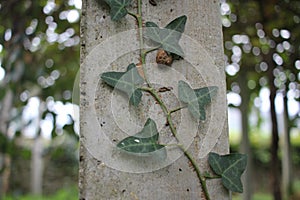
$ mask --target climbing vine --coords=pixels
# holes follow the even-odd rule
[[[137,0],[137,14],[127,10],[133,0],[105,0],[110,8],[110,16],[113,21],[119,21],[127,15],[133,16],[137,22],[138,30],[137,28],[140,50],[140,64],[130,63],[124,72],[118,72],[114,71],[102,73],[101,78],[106,84],[127,95],[129,99],[130,104],[137,107],[141,101],[144,93],[149,93],[160,106],[165,116],[168,125],[173,136],[177,141],[176,147],[180,149],[191,163],[196,173],[202,188],[205,198],[210,199],[206,183],[206,179],[219,178],[222,180],[222,184],[229,190],[235,192],[243,192],[243,187],[240,178],[246,167],[247,160],[247,156],[242,154],[236,154],[220,155],[211,151],[208,156],[208,162],[212,170],[215,174],[211,174],[207,172],[202,173],[197,163],[190,153],[183,146],[178,137],[176,127],[173,122],[172,118],[172,114],[183,109],[187,109],[193,118],[204,121],[206,120],[206,115],[205,108],[217,94],[218,90],[217,86],[212,86],[193,89],[189,84],[182,80],[178,81],[178,96],[183,106],[176,108],[169,108],[160,96],[158,91],[152,86],[151,82],[148,78],[145,68],[147,54],[154,51],[157,51],[156,63],[171,66],[174,60],[184,58],[184,52],[179,43],[187,21],[187,15],[180,16],[168,23],[165,27],[161,28],[154,22],[147,22],[143,24],[141,0]],[[138,156],[155,152],[159,150],[165,151],[166,144],[159,144],[159,138],[160,134],[153,119],[148,118],[141,131],[132,136],[127,137],[121,140],[116,146],[121,150]],[[152,48],[145,48],[145,38],[151,42]],[[156,6],[156,1],[150,1],[151,5]],[[139,71],[137,67],[141,67],[142,71]]]

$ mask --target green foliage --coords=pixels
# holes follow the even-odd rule
[[[111,19],[115,21],[119,20],[124,17],[128,14],[128,12],[126,8],[131,2],[131,0],[105,0],[108,4],[110,7],[110,13]]]
[[[4,134],[0,133],[0,152],[5,153],[11,154],[12,152],[12,145],[13,145],[12,143]]]
[[[196,118],[196,119],[205,120],[206,118],[205,106],[211,102],[211,98],[217,94],[217,90],[218,88],[214,86],[210,87],[206,87],[197,89],[192,89],[187,83],[183,81],[179,81],[178,85],[178,89],[179,99],[183,102],[188,104],[188,109],[192,115],[192,116]]]
[[[251,198],[254,200],[271,200],[273,199],[271,195],[272,194],[261,193],[257,193]],[[233,198],[231,199],[236,200],[242,200],[242,196],[233,196]]]
[[[158,144],[158,142],[159,134],[157,129],[156,124],[152,119],[148,118],[142,130],[133,136],[128,137],[124,139],[117,144],[117,147],[123,150],[128,152],[133,153],[140,155],[147,153],[150,153],[161,149],[165,146]]]
[[[225,187],[229,190],[236,192],[242,193],[243,192],[243,188],[241,180],[240,181],[241,176],[245,169],[247,164],[247,156],[243,154],[238,154],[238,153],[226,155],[221,156],[216,153],[211,152],[210,151],[208,160],[209,164],[213,170],[216,174],[222,177],[222,182]]]
[[[140,89],[138,88],[144,81],[144,80],[139,74],[135,65],[135,64],[131,63],[127,68],[126,72],[106,72],[101,75],[101,79],[103,80],[109,85],[127,94],[130,99],[129,101],[132,105],[137,106],[140,102],[142,97],[142,93]]]
[[[73,187],[65,188],[61,189],[54,194],[50,196],[41,196],[33,195],[15,196],[8,196],[3,198],[3,200],[57,200],[78,199],[78,188],[75,186],[71,186]]]
[[[156,45],[162,48],[166,51],[173,53],[177,55],[181,56],[185,55],[182,49],[179,44],[178,44],[182,34],[184,31],[187,19],[188,18],[184,15],[175,19],[168,24],[165,28],[161,29],[158,26],[158,25],[153,22],[146,22],[146,28],[147,26],[146,33],[145,33],[148,38],[153,41]]]
[[[69,135],[63,135],[55,138],[56,141],[51,144],[44,152],[47,156],[51,157],[51,161],[57,165],[57,166],[61,166],[62,163],[66,163],[64,168],[68,167],[71,167],[76,170],[76,164],[78,161],[78,157],[77,153],[78,148],[77,146],[78,142],[77,139]],[[54,143],[58,141],[60,141],[60,145],[57,145]]]

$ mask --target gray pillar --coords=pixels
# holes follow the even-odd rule
[[[79,176],[80,199],[90,200],[115,199],[202,199],[203,195],[199,181],[190,163],[180,150],[174,147],[167,148],[167,153],[164,158],[140,157],[124,154],[115,148],[115,144],[122,139],[140,131],[147,118],[150,117],[155,120],[163,142],[168,144],[176,142],[171,135],[159,106],[152,100],[151,96],[144,95],[141,103],[137,109],[129,105],[126,97],[101,82],[100,74],[107,71],[124,71],[129,63],[139,63],[136,23],[130,15],[118,22],[112,22],[109,16],[109,7],[102,1],[88,0],[83,2],[81,28],[81,42],[80,135],[81,144],[80,151],[80,172]],[[219,2],[206,0],[188,1],[167,0],[163,1],[157,0],[157,6],[153,6],[147,1],[143,1],[143,14],[145,21],[152,21],[163,27],[178,16],[184,15],[188,17],[185,31],[180,43],[185,53],[184,60],[174,62],[172,67],[164,68],[157,67],[155,61],[155,51],[147,56],[147,72],[149,80],[158,88],[164,86],[174,88],[169,92],[161,93],[162,98],[166,101],[169,107],[174,108],[179,106],[178,94],[176,85],[179,80],[186,80],[193,88],[197,88],[214,85],[219,87],[218,95],[206,109],[207,113],[207,120],[199,123],[193,119],[186,109],[177,112],[173,115],[180,139],[199,164],[202,171],[208,171],[207,156],[208,152],[212,151],[222,154],[229,153],[226,94],[223,53],[221,24],[219,13]],[[228,193],[221,184],[220,180],[208,180],[207,184],[211,199],[230,199]],[[130,11],[135,12],[136,7],[133,5]]]

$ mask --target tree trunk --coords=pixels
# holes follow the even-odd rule
[[[0,199],[5,196],[9,189],[10,180],[11,168],[11,156],[9,154],[5,153],[1,155],[0,156],[3,156],[2,166],[0,166],[1,167],[1,171],[0,176],[1,174],[0,183],[2,193],[1,191],[0,195]],[[4,196],[1,196],[2,195]]]
[[[12,106],[13,98],[13,93],[11,89],[7,89],[6,93],[3,99],[0,111],[0,134],[4,134],[4,137],[8,137],[8,127],[10,119],[10,111]],[[0,177],[0,198],[6,194],[9,188],[9,184],[11,161],[10,155],[6,152],[1,152],[0,155],[0,159],[3,163],[0,170],[1,170]]]
[[[274,80],[273,69],[275,69],[271,66],[268,66],[271,68],[269,73],[270,93],[270,98],[269,96],[270,102],[270,110],[272,126],[272,132],[271,153],[271,182],[273,193],[274,200],[281,200],[280,179],[280,170],[278,154],[279,146],[279,140],[278,129],[276,113],[275,106],[276,88],[274,84]]]
[[[282,175],[283,195],[283,199],[288,200],[292,194],[293,192],[293,187],[292,189],[293,184],[292,173],[292,168],[291,151],[291,147],[290,132],[289,123],[288,104],[288,99],[286,95],[284,95],[283,100],[284,105],[283,108],[284,130],[283,135],[282,154],[283,152],[282,161]]]
[[[186,157],[176,148],[167,149],[167,154],[160,157],[135,157],[116,150],[115,144],[125,137],[137,133],[148,117],[154,118],[161,133],[162,140],[172,141],[172,137],[158,106],[150,97],[144,94],[141,105],[136,108],[129,106],[126,98],[119,93],[111,90],[99,80],[99,74],[108,71],[123,71],[129,63],[139,63],[136,24],[133,17],[127,16],[119,22],[112,22],[109,16],[109,7],[102,1],[88,0],[83,2],[81,28],[81,78],[80,117],[81,123],[80,172],[79,177],[80,199],[195,199],[204,199],[200,184],[194,171]],[[147,56],[147,63],[152,63],[152,66],[146,66],[148,77],[154,85],[174,88],[170,93],[160,93],[169,107],[178,107],[180,103],[176,100],[177,82],[184,78],[188,80],[194,88],[203,85],[215,85],[219,87],[217,102],[213,102],[212,106],[207,108],[208,116],[206,121],[195,126],[194,121],[186,110],[174,113],[174,117],[180,137],[190,145],[188,149],[203,171],[209,170],[207,159],[208,152],[212,151],[222,154],[228,153],[229,149],[227,119],[227,112],[222,36],[218,1],[186,1],[168,0],[166,1],[156,1],[158,6],[153,6],[147,1],[142,1],[142,8],[145,21],[152,21],[163,27],[178,16],[187,15],[188,19],[185,31],[181,39],[182,47],[185,53],[184,60],[180,60],[173,63],[172,67],[160,69],[155,64],[155,51]],[[211,199],[221,200],[230,198],[228,193],[221,184],[220,180],[215,179],[207,181]],[[132,12],[136,12],[136,4],[128,9]]]
[[[36,125],[36,135],[33,141],[31,152],[31,193],[35,195],[42,195],[43,189],[43,184],[44,164],[43,153],[44,149],[44,145],[42,136],[40,134],[41,129],[40,128],[40,123],[43,111],[43,105],[41,101],[39,101],[38,111],[39,115],[38,115],[35,123]]]
[[[277,66],[273,60],[273,55],[275,52],[275,50],[271,48],[267,55],[263,55],[264,59],[268,64],[268,68],[267,75],[269,83],[270,94],[269,98],[270,102],[270,111],[272,127],[271,131],[272,135],[271,148],[271,183],[274,200],[281,200],[280,177],[280,164],[278,156],[279,144],[279,139],[277,119],[275,107],[275,100],[277,89],[274,82],[275,78],[273,71]],[[262,24],[264,27],[266,33],[266,37],[272,38],[272,31],[268,23],[274,18],[275,18],[278,13],[275,12],[275,9],[267,9],[268,5],[274,5],[272,1],[273,0],[269,0],[266,2],[259,1],[261,14],[262,18]],[[271,10],[273,12],[268,12]]]
[[[247,78],[246,71],[242,68],[240,72],[239,73],[239,83],[241,91],[240,93],[242,101],[240,108],[242,120],[242,135],[240,147],[240,152],[248,155],[247,166],[245,172],[242,177],[243,184],[244,188],[244,191],[242,195],[243,196],[243,200],[251,200],[252,196],[252,181],[253,183],[252,176],[252,155],[249,137],[249,112],[250,94],[249,87],[248,89],[247,83],[248,79]]]
[[[43,177],[44,168],[43,155],[42,157],[43,149],[43,139],[39,136],[35,138],[33,142],[31,162],[31,193],[35,195],[42,195]]]

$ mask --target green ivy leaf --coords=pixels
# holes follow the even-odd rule
[[[177,32],[182,33],[183,33],[185,29],[185,25],[187,20],[187,16],[183,15],[184,16],[181,16],[175,19],[168,24],[167,24],[165,28],[168,29],[170,29]],[[182,34],[176,36],[179,36],[178,40],[180,39],[181,35]]]
[[[218,88],[215,86],[207,87],[196,89],[192,89],[187,83],[183,81],[179,81],[178,85],[178,89],[179,99],[183,102],[188,104],[188,109],[192,116],[196,118],[201,120],[205,120],[206,118],[205,106],[211,102],[212,97],[216,95],[217,93]]]
[[[152,119],[148,118],[142,130],[133,136],[130,136],[124,139],[117,144],[117,147],[127,152],[139,154],[142,154],[154,152],[163,148],[165,146],[158,144],[158,142],[159,134],[155,123]]]
[[[111,9],[110,12],[111,19],[115,21],[119,20],[124,17],[128,14],[128,12],[126,8],[131,2],[131,0],[105,0],[105,2],[107,2]]]
[[[236,192],[242,193],[243,191],[243,186],[241,180],[240,181],[241,176],[245,169],[247,164],[247,155],[235,153],[234,154],[222,155],[222,156],[216,153],[210,152],[209,154],[208,161],[210,166],[214,172],[218,175],[222,177],[222,184],[229,190]]]
[[[161,29],[158,26],[158,25],[153,22],[146,22],[146,27],[147,27],[145,35],[157,45],[158,45],[166,51],[172,53],[173,53],[179,56],[183,56],[184,54],[183,50],[182,49],[179,44],[178,44],[182,34],[184,31],[187,19],[188,18],[184,15],[175,19],[168,24],[165,28]]]
[[[135,65],[136,64],[131,63],[127,68],[126,72],[106,72],[101,75],[101,79],[106,83],[111,86],[121,91],[126,93],[130,99],[129,101],[132,105],[136,106],[140,103],[142,96],[142,91],[138,88],[143,82],[144,84],[144,79],[140,76]]]

